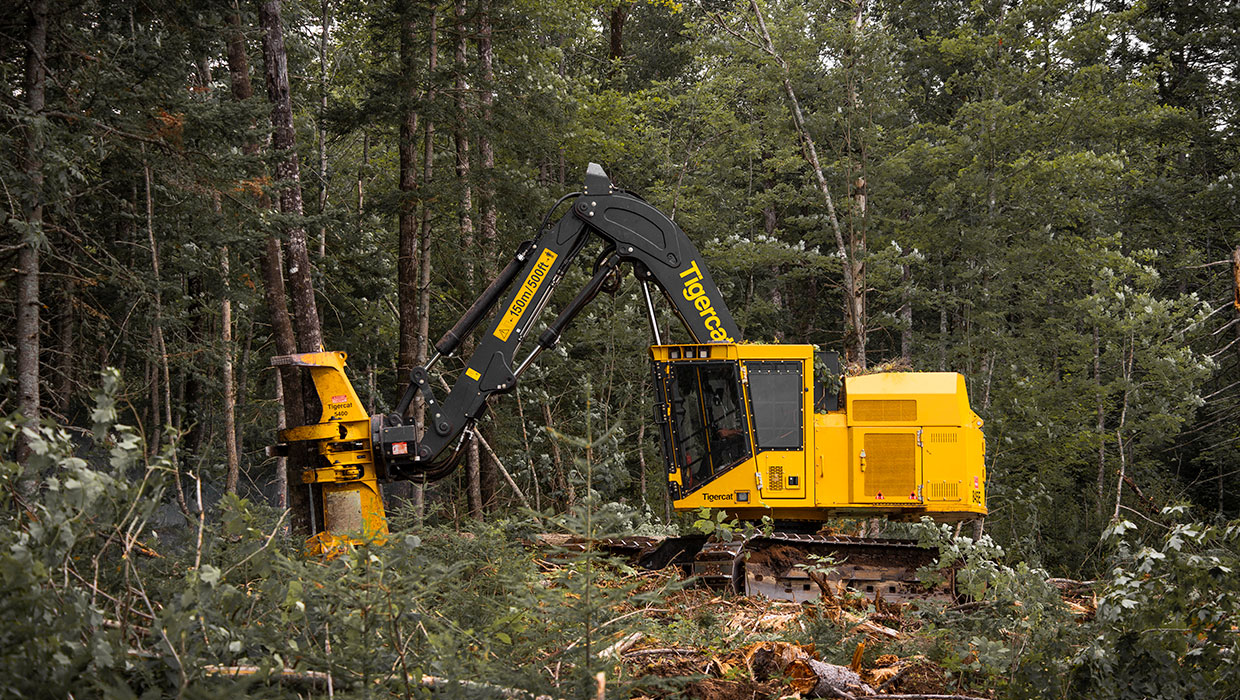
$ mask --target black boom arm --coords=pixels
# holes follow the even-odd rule
[[[572,208],[551,227],[543,226],[537,239],[522,244],[514,257],[457,323],[435,345],[436,354],[425,367],[414,368],[396,414],[373,417],[371,433],[380,478],[434,480],[447,475],[456,465],[474,422],[482,415],[490,395],[512,391],[522,373],[542,351],[556,345],[562,331],[595,296],[621,263],[631,262],[645,293],[656,343],[658,339],[647,283],[652,282],[662,289],[696,343],[737,342],[742,336],[695,246],[679,228],[659,210],[634,195],[616,189],[600,165],[588,165],[584,190],[560,200],[574,198]],[[593,277],[539,337],[518,365],[514,365],[517,353],[565,273],[593,234],[605,242]],[[451,356],[485,316],[496,307],[500,310],[489,332],[480,339],[466,367],[441,403],[430,385],[430,368],[442,357]],[[425,429],[419,441],[416,425],[402,417],[417,393],[423,397],[426,411]]]

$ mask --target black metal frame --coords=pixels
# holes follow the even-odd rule
[[[701,412],[702,431],[706,432],[706,457],[711,460],[711,475],[699,482],[684,486],[686,470],[680,446],[682,442],[679,429],[674,419],[668,419],[663,431],[665,438],[664,457],[670,471],[678,469],[682,472],[679,498],[703,487],[754,456],[755,450],[746,391],[741,381],[739,363],[734,360],[705,360],[701,361],[683,361],[672,363],[656,363],[656,382],[660,404],[656,409],[658,414],[671,416],[671,404],[675,397],[674,383],[676,379],[673,373],[660,372],[658,365],[699,369],[706,367],[729,366],[732,370],[732,379],[737,391],[737,409],[742,417],[743,433],[742,437],[746,450],[739,458],[720,468],[714,466],[710,446],[710,428],[705,411]]]
[[[674,222],[639,197],[615,188],[601,166],[590,163],[582,192],[566,196],[549,212],[536,240],[523,243],[512,260],[452,328],[435,345],[436,353],[424,367],[416,367],[394,414],[372,418],[371,434],[379,478],[431,481],[449,475],[459,461],[475,421],[482,416],[491,395],[513,391],[522,373],[542,351],[556,345],[563,330],[595,296],[622,263],[629,262],[643,285],[653,282],[661,288],[696,343],[737,342],[742,337],[698,250]],[[603,240],[604,248],[593,277],[538,338],[536,345],[514,369],[514,358],[568,269],[593,235]],[[441,402],[431,387],[430,368],[442,357],[451,356],[492,309],[500,310],[488,333],[481,337],[466,367]],[[404,414],[417,393],[424,399],[427,417],[423,434]],[[556,207],[571,198],[573,207],[552,226],[546,225]]]

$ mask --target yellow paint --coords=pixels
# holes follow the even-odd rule
[[[650,353],[655,362],[702,361],[698,350],[709,346],[708,359],[739,362],[748,405],[747,361],[796,360],[803,361],[804,430],[803,451],[764,451],[729,470],[673,503],[677,510],[695,510],[703,506],[722,508],[739,519],[754,520],[767,516],[777,520],[822,520],[836,516],[885,517],[911,521],[927,515],[945,523],[985,515],[985,446],[981,419],[971,410],[963,377],[955,373],[886,373],[846,378],[844,409],[815,415],[812,405],[812,345],[730,344],[653,346]],[[783,489],[771,489],[771,468],[781,472]],[[800,476],[801,490],[788,489],[788,475]],[[735,493],[749,490],[749,502],[737,502]],[[669,482],[682,483],[679,471],[668,475]],[[868,441],[871,449],[864,460],[860,456]]]
[[[346,353],[320,352],[278,358],[278,363],[308,368],[323,409],[318,422],[280,431],[279,438],[285,442],[310,441],[316,454],[315,465],[301,474],[303,483],[315,484],[324,492],[324,508],[316,514],[316,522],[344,524],[340,531],[319,533],[306,543],[306,551],[334,557],[344,545],[383,540],[388,530],[370,443],[370,417],[365,411],[345,372]]]
[[[493,335],[503,341],[507,341],[513,329],[529,306],[538,290],[549,275],[552,265],[557,258],[557,254],[548,248],[543,250],[532,266],[513,301],[501,318],[495,329]]]

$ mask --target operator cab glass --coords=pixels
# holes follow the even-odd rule
[[[682,469],[682,488],[687,492],[702,486],[715,476],[748,459],[751,453],[749,437],[736,362],[687,363],[671,364],[667,386],[671,425],[671,441],[676,463]]]
[[[757,449],[760,452],[771,450],[802,450],[803,442],[802,364],[798,361],[752,361],[746,363],[749,391]]]

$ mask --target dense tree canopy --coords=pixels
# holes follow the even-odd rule
[[[917,369],[962,371],[990,441],[991,532],[1019,556],[1069,572],[1089,566],[1098,535],[1113,517],[1182,501],[1221,519],[1238,515],[1240,334],[1230,261],[1237,244],[1237,7],[1224,2],[972,2],[768,0],[764,2],[510,2],[503,0],[266,3],[280,11],[293,130],[274,124],[265,15],[250,2],[8,3],[0,14],[5,208],[0,345],[18,377],[5,388],[5,408],[71,425],[89,424],[91,392],[105,366],[120,369],[122,414],[182,475],[173,490],[189,515],[193,480],[274,501],[281,469],[262,454],[281,416],[277,399],[301,391],[266,367],[291,313],[298,331],[317,310],[326,348],[347,350],[355,382],[372,412],[391,410],[403,385],[397,366],[449,326],[561,194],[576,189],[589,160],[672,216],[703,249],[748,339],[817,343],[873,365],[901,357]],[[483,425],[496,454],[539,508],[564,508],[585,495],[587,477],[597,496],[663,517],[658,452],[647,428],[644,319],[633,280],[599,299]],[[484,453],[471,468],[427,491],[448,515],[502,511],[516,502]],[[585,463],[554,435],[605,435]],[[240,480],[228,479],[227,414],[236,411]],[[296,148],[301,180],[290,182],[284,147]],[[272,305],[287,283],[291,308]],[[295,186],[303,206],[283,206]]]

